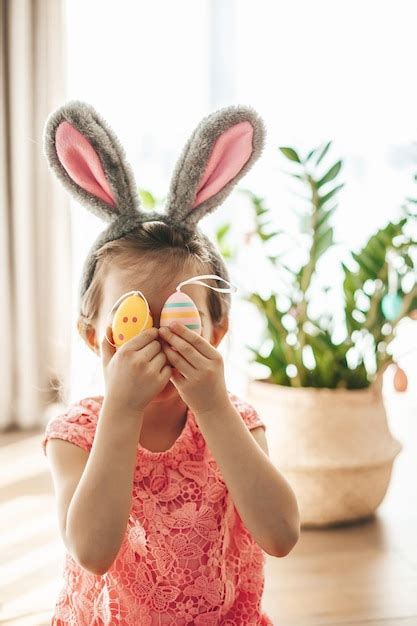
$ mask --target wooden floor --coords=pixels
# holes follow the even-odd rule
[[[270,616],[275,626],[417,626],[417,408],[403,395],[390,400],[389,419],[392,432],[405,446],[396,461],[389,491],[374,520],[359,525],[323,531],[303,531],[298,544],[288,556],[282,559],[267,557],[266,578],[263,608]],[[40,450],[41,431],[23,434],[10,433],[0,436],[0,623],[15,626],[49,625],[55,599],[61,586],[63,547],[58,530],[52,484],[46,460]]]

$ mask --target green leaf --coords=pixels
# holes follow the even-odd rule
[[[319,188],[323,185],[329,182],[335,178],[339,173],[341,169],[342,165],[342,161],[339,160],[339,161],[332,166],[328,171],[320,180],[316,182],[316,186]]]
[[[333,214],[335,210],[337,207],[336,206],[324,211],[323,209],[320,213],[320,216],[317,222],[316,228],[316,232],[321,234],[320,231],[322,231],[324,226],[326,226],[328,221]]]
[[[301,161],[298,155],[294,149],[290,147],[279,147],[279,149],[289,160],[301,163]]]
[[[331,145],[332,141],[329,141],[325,146],[316,161],[316,165],[320,165],[319,164],[322,160],[326,154]]]
[[[216,233],[216,237],[219,242],[223,241],[227,233],[230,231],[231,225],[230,223],[225,223],[217,229]]]
[[[223,246],[220,250],[223,257],[228,259],[231,260],[234,258],[235,254],[231,248]]]
[[[321,207],[341,189],[344,187],[344,183],[342,183],[334,188],[324,196],[320,197],[319,203]]]
[[[282,233],[282,231],[273,231],[275,232],[268,233],[258,232],[259,237],[264,241],[267,241],[273,237],[274,237]]]
[[[380,237],[373,237],[369,239],[367,244],[363,250],[363,254],[371,258],[380,269],[384,264],[387,250],[385,245]]]
[[[152,193],[150,191],[143,189],[139,189],[139,195],[142,206],[146,209],[147,209],[151,210],[155,208],[156,204],[156,200]]]
[[[324,254],[330,246],[334,243],[333,238],[333,230],[334,229],[330,228],[324,232],[316,241],[314,248],[315,257],[317,261],[323,253]]]
[[[352,256],[358,264],[365,274],[366,278],[376,279],[378,275],[380,269],[371,258],[366,255],[362,249],[362,252],[359,254],[352,252]]]
[[[272,219],[269,219],[262,222],[262,227],[264,227],[271,223],[272,221]]]
[[[311,150],[307,155],[305,160],[306,162],[310,160],[313,155],[315,154],[318,149],[319,148],[315,148]]]

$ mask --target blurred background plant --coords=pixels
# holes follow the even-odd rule
[[[319,387],[357,389],[368,387],[393,361],[392,344],[398,323],[417,309],[417,266],[416,215],[412,210],[417,204],[417,199],[407,197],[401,209],[402,217],[396,222],[390,222],[373,234],[360,250],[347,252],[347,258],[340,261],[343,273],[344,317],[341,330],[336,311],[326,311],[316,316],[311,309],[318,291],[312,288],[319,261],[335,243],[331,219],[337,207],[337,197],[344,184],[338,180],[343,165],[341,160],[325,166],[331,142],[311,150],[303,159],[292,147],[279,147],[280,152],[291,164],[291,171],[286,173],[296,180],[306,193],[302,198],[301,209],[298,213],[302,245],[298,240],[296,251],[296,263],[288,262],[294,255],[294,243],[288,242],[288,234],[281,230],[268,231],[267,225],[271,223],[272,211],[265,205],[265,199],[246,189],[241,191],[247,195],[254,212],[255,229],[246,235],[246,245],[256,238],[262,243],[267,261],[279,275],[280,290],[264,298],[258,293],[251,293],[243,298],[255,305],[266,322],[265,336],[259,348],[247,346],[252,353],[255,361],[269,368],[270,376],[261,380],[272,383],[296,387]],[[216,234],[217,242],[226,259],[233,260],[237,254],[228,243],[232,225],[227,223],[218,228]],[[405,373],[398,367],[396,384],[397,390],[404,390],[406,383]],[[271,242],[275,243],[276,253],[270,255]],[[325,292],[331,290],[330,286],[321,288]]]

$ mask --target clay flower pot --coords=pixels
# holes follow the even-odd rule
[[[317,388],[293,388],[255,380],[248,383],[248,398],[266,423],[270,458],[292,486],[297,497],[303,527],[317,527],[357,521],[372,516],[385,496],[390,480],[393,462],[403,446],[389,432],[380,384],[359,390]]]

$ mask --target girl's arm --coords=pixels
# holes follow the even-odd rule
[[[288,482],[276,468],[251,434],[234,405],[228,400],[222,406],[196,415],[196,420],[210,450],[218,464],[235,505],[243,522],[258,544],[270,555],[281,557],[287,555],[298,541],[300,530],[299,512],[295,495]]]
[[[259,545],[271,555],[286,556],[298,540],[300,531],[299,511],[295,496],[289,484],[276,468],[251,434],[238,411],[232,403],[226,385],[222,355],[210,342],[181,323],[175,323],[159,329],[159,333],[168,345],[164,349],[173,368],[173,381],[184,401],[191,409],[210,450],[218,463],[237,509],[245,525]],[[225,329],[220,327],[219,333],[212,337],[218,341]]]
[[[140,334],[132,338],[117,350],[108,340],[108,331],[112,332],[108,326],[101,342],[101,351],[106,391],[90,453],[78,482],[81,462],[78,451],[66,450],[66,462],[60,460],[58,453],[54,454],[53,473],[62,477],[58,481],[58,491],[64,490],[65,495],[58,496],[58,501],[69,507],[60,513],[65,543],[81,565],[96,574],[103,574],[112,564],[120,549],[131,509],[133,481],[137,448],[143,421],[143,411],[151,399],[164,389],[171,375],[171,369],[157,339],[159,330],[154,327],[143,330]],[[76,484],[75,491],[70,499],[69,494]]]
[[[48,451],[58,503],[61,529],[65,545],[79,564],[96,575],[102,575],[112,564],[120,548],[126,528],[131,507],[134,469],[136,460],[136,451],[142,426],[143,413],[128,415],[104,400],[98,421],[93,444],[80,477],[79,453],[89,454],[70,443],[52,438],[48,443]],[[77,474],[77,480],[73,480],[71,472]],[[62,454],[64,446],[68,449]]]

